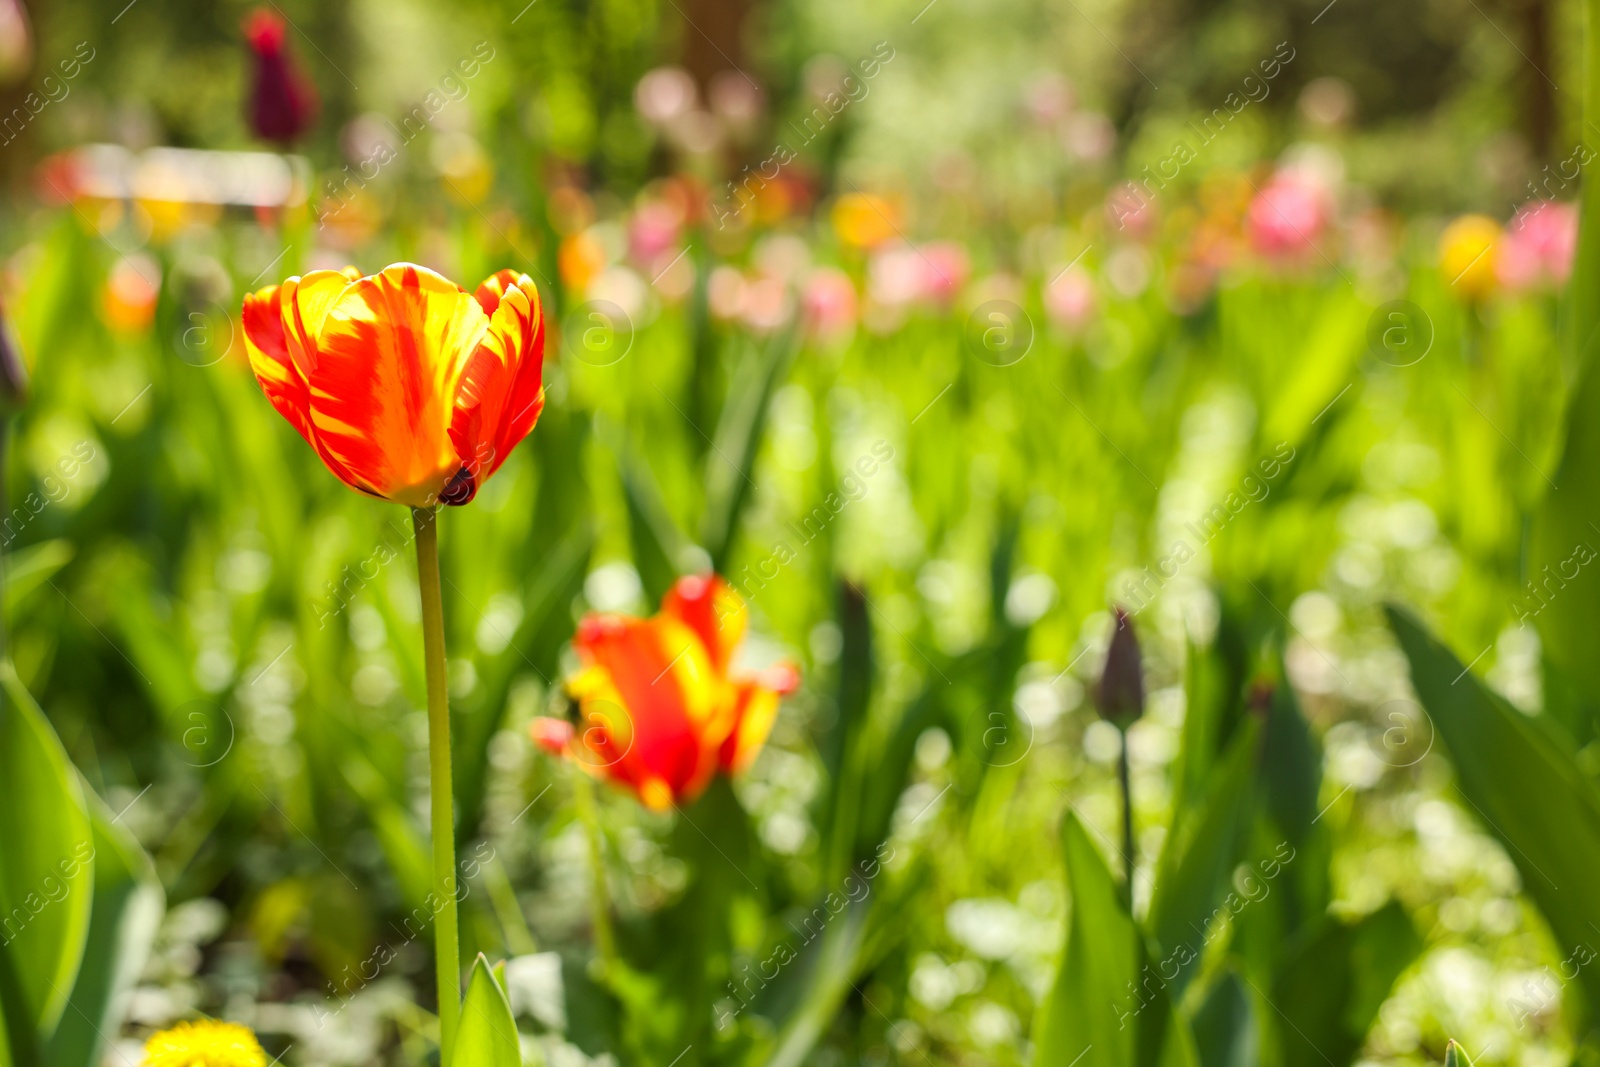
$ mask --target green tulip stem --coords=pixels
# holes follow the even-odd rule
[[[1593,296],[1600,288],[1600,182],[1590,164],[1584,171],[1580,193],[1579,226],[1574,264],[1566,296],[1567,339],[1570,356],[1578,370],[1586,366],[1600,320],[1600,304]],[[1585,0],[1583,127],[1580,135],[1589,155],[1586,165],[1600,155],[1600,0]]]
[[[9,468],[11,456],[12,418],[9,414],[0,414],[0,514],[9,513]],[[0,551],[0,662],[9,656],[8,631],[4,609],[5,571],[4,551]]]
[[[449,1067],[461,1010],[461,975],[459,952],[450,726],[446,672],[447,667],[437,537],[437,513],[431,508],[413,508],[423,626],[425,671],[428,706],[433,892],[438,902],[434,922],[440,1034],[440,1067]]]
[[[593,783],[587,774],[580,770],[574,774],[574,794],[577,813],[586,833],[592,882],[591,901],[592,921],[595,941],[605,978],[609,979],[614,973],[616,950],[610,915],[610,899],[604,862],[603,841]]]
[[[1121,743],[1118,768],[1123,814],[1122,826],[1123,848],[1126,875],[1124,891],[1130,916],[1132,911],[1134,872],[1135,868],[1134,854],[1133,806],[1132,801],[1127,732],[1125,728],[1121,732]]]

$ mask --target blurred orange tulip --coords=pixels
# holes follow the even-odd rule
[[[418,507],[466,504],[534,425],[543,407],[542,366],[544,323],[538,290],[526,275],[502,269],[471,294],[431,270],[411,264],[397,264],[364,278],[353,268],[314,271],[244,298],[243,323],[250,363],[266,396],[316,451],[329,470],[351,487],[382,499]]]
[[[549,718],[535,719],[530,730],[535,741],[554,754],[567,754],[588,771],[632,790],[646,806],[660,811],[697,797],[719,769],[730,774],[746,769],[764,743],[775,718],[780,697],[799,685],[796,668],[785,663],[754,674],[735,673],[730,663],[747,627],[747,610],[742,598],[718,576],[681,578],[665,598],[659,613],[648,620],[616,615],[589,615],[580,625],[574,644],[584,667],[567,685],[578,704],[580,725]]]
[[[899,213],[897,205],[886,197],[862,193],[849,193],[841,196],[835,201],[832,212],[832,224],[841,241],[857,248],[875,248],[900,234],[897,220]]]

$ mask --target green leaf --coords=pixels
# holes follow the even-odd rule
[[[394,799],[380,773],[365,756],[357,752],[349,752],[341,767],[346,782],[363,805],[408,909],[432,912],[425,904],[432,885],[431,866],[427,847],[410,814]]]
[[[1276,1027],[1281,1063],[1306,1064],[1325,1061],[1340,1064],[1352,1062],[1363,1044],[1380,1007],[1396,980],[1418,953],[1422,944],[1403,908],[1393,902],[1351,924],[1327,918],[1315,934],[1290,951],[1274,984],[1270,1007],[1263,1012]]]
[[[772,335],[763,349],[752,353],[745,361],[740,379],[719,421],[712,450],[707,458],[707,505],[703,520],[701,539],[711,556],[714,571],[725,572],[744,504],[753,485],[753,468],[764,434],[772,396],[783,379],[798,347],[799,333],[796,322]]]
[[[81,314],[81,306],[75,297],[89,268],[87,261],[88,240],[78,219],[68,213],[61,217],[54,230],[46,239],[38,267],[27,272],[29,284],[15,308],[18,335],[29,363],[36,364],[40,357],[59,353],[70,332],[81,327],[86,317]]]
[[[1036,1018],[1034,1063],[1040,1067],[1065,1067],[1081,1058],[1097,1067],[1131,1067],[1158,1064],[1165,1067],[1199,1063],[1186,1023],[1175,1014],[1165,988],[1135,987],[1135,980],[1147,960],[1141,932],[1125,909],[1120,888],[1075,812],[1069,812],[1063,821],[1062,840],[1071,900],[1064,953],[1055,981]]]
[[[1445,1059],[1445,1067],[1473,1067],[1472,1062],[1458,1043],[1452,1039],[1448,1042]]]
[[[1076,813],[1068,812],[1062,826],[1062,844],[1071,896],[1071,909],[1062,961],[1054,985],[1037,1016],[1035,1063],[1041,1066],[1072,1063],[1090,1050],[1094,1050],[1094,1062],[1105,1067],[1128,1067],[1134,1063],[1134,1027],[1127,1023],[1137,1005],[1131,992],[1136,975],[1135,954],[1138,931],[1121,904],[1121,890],[1093,845]]]
[[[27,1051],[51,1035],[66,1005],[84,953],[94,892],[92,863],[96,848],[78,776],[44,715],[6,661],[0,664],[0,781],[5,783],[8,803],[0,804],[0,940],[6,947],[0,969],[0,997],[17,1060],[28,1062],[35,1058]]]
[[[1571,400],[1565,448],[1553,480],[1555,484],[1534,511],[1525,578],[1534,590],[1520,589],[1514,604],[1532,614],[1547,664],[1575,686],[1582,709],[1570,727],[1576,735],[1586,738],[1594,730],[1592,719],[1600,693],[1600,657],[1593,656],[1590,637],[1600,626],[1600,568],[1586,565],[1600,549],[1600,509],[1594,504],[1600,497],[1600,418],[1600,363],[1589,360]]]
[[[574,523],[543,558],[524,595],[524,617],[504,650],[482,667],[483,712],[458,723],[455,790],[458,805],[457,840],[469,840],[478,833],[487,789],[490,745],[508,710],[507,698],[514,680],[530,668],[547,678],[557,674],[559,650],[571,636],[572,618],[558,606],[570,604],[582,587],[596,538],[592,525],[586,520]]]
[[[65,539],[54,539],[29,546],[7,555],[5,561],[4,605],[8,617],[13,616],[20,604],[71,560],[75,552],[73,545]]]
[[[1451,758],[1461,794],[1507,848],[1508,856],[1519,870],[1524,889],[1544,914],[1559,945],[1591,944],[1600,913],[1585,889],[1600,882],[1600,790],[1544,732],[1486,687],[1408,611],[1390,605],[1388,619],[1410,663],[1413,685]],[[1591,1005],[1600,1007],[1600,968],[1585,968],[1578,973]]]
[[[649,603],[659,603],[677,579],[687,539],[672,518],[656,478],[647,461],[633,451],[621,434],[617,431],[612,447],[617,459],[628,515],[633,558]]]
[[[164,909],[164,895],[151,860],[128,831],[114,823],[103,803],[87,791],[94,842],[94,892],[86,949],[67,1008],[46,1048],[45,1061],[53,1067],[97,1067],[104,1052],[105,1036],[119,1031],[128,996],[151,950]]]
[[[1306,358],[1289,367],[1264,419],[1261,438],[1265,442],[1301,442],[1309,432],[1312,422],[1351,381],[1358,360],[1364,351],[1364,332],[1370,310],[1348,290],[1329,293],[1321,303],[1319,315],[1300,342]]]
[[[1183,721],[1180,754],[1174,772],[1175,811],[1181,813],[1202,802],[1214,768],[1241,715],[1243,685],[1245,679],[1247,654],[1234,616],[1225,598],[1218,597],[1222,612],[1213,644],[1204,647],[1188,641],[1185,680],[1186,713]]]
[[[863,898],[847,905],[843,913],[825,928],[814,950],[803,957],[806,970],[793,1009],[782,1021],[773,1053],[765,1062],[765,1067],[797,1067],[806,1062],[816,1044],[827,1032],[856,979],[867,934],[870,899]]]
[[[1576,379],[1566,412],[1566,439],[1551,489],[1533,515],[1527,578],[1540,587],[1570,564],[1577,546],[1584,546],[1590,560],[1600,543],[1600,511],[1594,506],[1600,492],[1600,369],[1593,352],[1600,341],[1600,182],[1592,172],[1583,176],[1576,251],[1570,283],[1562,301],[1563,369]],[[1592,654],[1590,637],[1600,625],[1600,579],[1589,566],[1556,575],[1553,581],[1563,594],[1551,597],[1535,618],[1546,662],[1587,696],[1584,717],[1592,716],[1600,688],[1600,658]],[[1593,114],[1593,101],[1600,100],[1600,34],[1595,24],[1600,8],[1591,0],[1584,4],[1589,20],[1585,35],[1587,78],[1585,126],[1592,131],[1600,116]],[[1541,595],[1556,591],[1542,588]]]
[[[1199,1062],[1204,1067],[1254,1067],[1259,1063],[1258,1040],[1251,1001],[1237,973],[1228,970],[1216,981],[1195,1013],[1192,1022]]]
[[[458,1067],[521,1067],[520,1042],[516,1025],[506,994],[492,972],[485,957],[480,953],[474,965],[450,1062]]]
[[[1304,717],[1293,689],[1289,684],[1280,654],[1277,658],[1277,681],[1267,711],[1267,728],[1262,757],[1266,812],[1291,844],[1298,848],[1306,842],[1317,819],[1323,760],[1322,750]]]
[[[1166,960],[1178,967],[1171,996],[1178,997],[1202,954],[1206,923],[1225,893],[1239,854],[1252,805],[1254,768],[1259,748],[1260,726],[1254,719],[1236,733],[1222,763],[1218,765],[1202,808],[1174,828],[1172,838],[1161,854],[1147,924]],[[1188,945],[1189,953],[1178,951]]]

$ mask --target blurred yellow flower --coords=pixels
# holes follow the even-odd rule
[[[1441,274],[1448,285],[1466,299],[1480,299],[1488,295],[1496,286],[1496,250],[1501,234],[1500,226],[1491,218],[1481,215],[1467,215],[1454,220],[1441,235],[1439,249]]]
[[[267,1067],[267,1057],[253,1033],[243,1025],[207,1020],[192,1023],[186,1022],[155,1034],[148,1040],[145,1050],[145,1067]]]
[[[898,232],[898,209],[892,201],[877,195],[858,193],[850,193],[839,197],[832,209],[832,224],[841,241],[848,245],[860,248],[872,248],[893,238]]]

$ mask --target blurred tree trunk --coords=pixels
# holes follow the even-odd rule
[[[718,72],[729,69],[745,70],[747,65],[743,33],[753,0],[675,0],[687,23],[683,32],[681,62],[704,91],[709,85],[710,79]]]
[[[1528,72],[1526,96],[1524,103],[1527,121],[1527,133],[1534,160],[1548,161],[1555,131],[1556,105],[1551,78],[1550,13],[1548,0],[1520,0],[1517,13],[1522,23],[1522,33],[1527,59],[1535,69]]]

